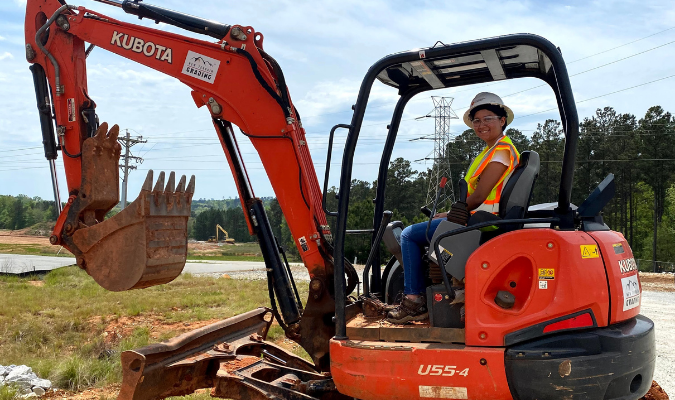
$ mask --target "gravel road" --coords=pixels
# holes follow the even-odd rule
[[[641,313],[651,319],[655,324],[657,353],[657,358],[656,369],[654,378],[660,385],[671,397],[675,396],[675,344],[673,341],[675,337],[675,292],[665,292],[643,291],[642,298]]]

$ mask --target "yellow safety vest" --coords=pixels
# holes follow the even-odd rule
[[[503,188],[510,177],[513,171],[519,162],[519,154],[509,137],[503,136],[496,144],[489,148],[487,147],[474,158],[464,178],[468,185],[468,196],[474,193],[481,175],[483,171],[491,161],[496,151],[501,150],[508,150],[510,155],[510,164],[485,201],[477,208],[473,212],[481,210],[496,214],[499,214],[499,204]]]

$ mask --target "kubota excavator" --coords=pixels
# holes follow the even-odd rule
[[[77,256],[77,264],[108,290],[120,291],[167,283],[181,273],[187,253],[186,227],[195,180],[176,182],[172,172],[165,185],[163,172],[154,186],[151,171],[137,199],[119,214],[104,221],[105,214],[118,202],[118,128],[99,123],[87,86],[86,57],[97,46],[178,79],[191,88],[195,105],[208,109],[236,183],[250,233],[257,235],[267,267],[271,308],[256,309],[170,340],[122,353],[123,382],[118,399],[160,399],[210,387],[213,397],[240,399],[558,399],[637,399],[649,390],[655,365],[654,325],[640,313],[641,288],[632,252],[623,236],[605,226],[600,211],[613,195],[614,183],[611,174],[578,208],[569,202],[579,130],[578,118],[566,67],[559,50],[544,38],[527,33],[401,52],[380,59],[367,72],[357,97],[351,123],[336,125],[331,131],[323,192],[318,183],[298,111],[294,108],[280,65],[263,50],[263,35],[249,26],[227,25],[154,6],[140,0],[97,0],[133,14],[211,37],[201,40],[124,22],[86,8],[66,4],[63,0],[27,0],[25,23],[26,53],[34,79],[46,157],[54,171],[58,149],[62,153],[69,196],[49,241],[66,247]],[[429,324],[394,326],[383,322],[378,304],[392,302],[402,283],[399,237],[402,227],[384,208],[387,170],[404,108],[411,98],[428,90],[525,77],[539,78],[549,85],[555,94],[566,138],[558,201],[550,205],[528,205],[539,166],[538,154],[526,151],[504,190],[498,216],[475,214],[465,227],[444,221],[428,245],[427,265]],[[353,158],[370,92],[375,79],[395,89],[400,96],[389,125],[378,174],[373,227],[364,231],[371,235],[373,247],[363,274],[364,298],[350,297],[360,278],[344,257],[347,217]],[[262,202],[255,196],[237,145],[233,125],[249,138],[259,154],[311,280],[306,302],[300,300],[284,253],[272,233]],[[337,211],[327,211],[325,197],[335,130],[348,130],[342,161]],[[312,364],[264,339],[274,318],[312,357]],[[382,240],[394,255],[382,271],[378,248]],[[460,316],[456,302],[457,284],[465,291],[465,318]],[[337,218],[332,236],[326,216]]]

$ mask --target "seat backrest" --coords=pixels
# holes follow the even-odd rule
[[[503,219],[517,219],[524,218],[525,213],[528,208],[532,193],[535,181],[540,169],[540,159],[538,153],[534,151],[524,151],[520,156],[520,160],[503,189],[499,206],[499,216]]]

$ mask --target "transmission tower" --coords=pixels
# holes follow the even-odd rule
[[[142,136],[132,138],[127,128],[125,137],[118,138],[118,142],[124,147],[125,151],[121,158],[119,167],[120,167],[123,173],[122,192],[121,208],[124,209],[127,205],[127,188],[129,171],[138,168],[134,165],[130,165],[130,161],[133,162],[142,163],[143,159],[142,158],[131,155],[130,150],[135,144],[142,143],[147,143],[147,140],[143,140]]]
[[[438,202],[438,209],[440,209],[455,201],[453,185],[450,164],[446,153],[448,144],[450,139],[450,131],[451,119],[459,119],[451,107],[451,105],[454,99],[450,97],[445,97],[431,96],[434,106],[434,110],[425,116],[435,120],[435,124],[433,161],[433,165],[429,181],[426,202],[428,206],[433,205],[435,200],[437,191],[440,190]],[[448,179],[448,184],[442,189],[439,188],[440,181],[444,177]]]

